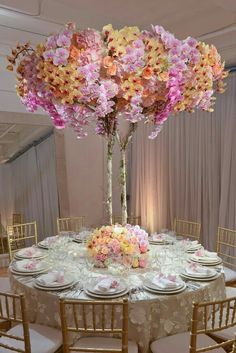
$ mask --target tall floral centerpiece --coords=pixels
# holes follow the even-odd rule
[[[224,84],[222,80],[227,74],[224,70],[224,66],[215,47],[189,37],[184,40],[179,40],[161,26],[152,26],[151,31],[140,31],[138,27],[125,27],[119,30],[113,29],[112,25],[105,26],[101,32],[93,29],[77,30],[74,24],[69,24],[58,33],[48,37],[46,41],[38,44],[36,48],[31,48],[29,43],[17,46],[8,57],[9,64],[7,68],[11,71],[16,64],[17,84],[17,91],[23,103],[31,113],[41,107],[48,113],[56,127],[60,129],[70,126],[75,130],[79,138],[86,137],[88,125],[95,121],[95,133],[106,138],[107,144],[107,202],[110,225],[112,221],[112,157],[115,138],[118,142],[121,151],[120,174],[122,213],[122,223],[127,224],[126,179],[126,150],[139,121],[144,121],[153,124],[153,130],[149,138],[155,138],[170,115],[183,111],[193,112],[196,107],[206,111],[213,111],[214,97],[214,90],[224,92]],[[120,131],[119,124],[122,119],[128,121],[129,125],[127,133],[123,136]]]

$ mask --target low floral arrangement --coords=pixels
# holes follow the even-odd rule
[[[126,258],[130,256],[131,262],[132,260],[131,266],[134,268],[142,267],[146,267],[147,261],[147,253],[149,249],[148,234],[142,229],[137,225],[135,226],[127,225],[123,227],[119,225],[113,225],[109,226],[104,226],[99,229],[96,229],[87,243],[88,250],[90,255],[95,259],[96,266],[102,267],[106,267],[112,259],[120,259],[125,265]]]

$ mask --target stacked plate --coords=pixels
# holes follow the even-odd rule
[[[154,281],[150,279],[146,279],[143,286],[145,290],[157,294],[168,294],[168,295],[181,293],[182,292],[186,289],[186,284],[182,281],[173,282],[173,285],[169,286],[168,285],[164,286],[160,284],[162,284],[161,281],[159,285],[158,286],[158,281],[152,282]]]
[[[81,243],[86,241],[91,234],[91,231],[83,230],[85,231],[82,231],[78,234],[76,234],[73,240],[75,242]]]
[[[202,256],[198,256],[195,254],[194,254],[190,256],[189,260],[193,261],[205,266],[214,266],[218,265],[222,263],[222,259],[217,256],[216,257]]]
[[[43,249],[48,249],[60,238],[57,236],[50,236],[52,237],[48,237],[38,243],[37,246]]]
[[[46,257],[47,255],[46,253],[35,247],[29,247],[20,250],[16,252],[14,256],[15,258],[20,260],[21,259],[41,259]]]
[[[63,278],[63,281],[59,281],[58,278],[59,278],[57,274],[52,272],[50,273],[41,275],[35,279],[34,287],[41,290],[50,291],[58,291],[63,290],[69,288],[74,285],[74,278],[68,275]]]
[[[86,287],[85,289],[85,293],[89,296],[96,298],[106,299],[110,299],[119,297],[123,296],[128,293],[128,288],[124,281],[120,280],[117,280],[118,284],[115,288],[110,287],[105,290],[100,288],[99,283],[104,280],[100,278],[99,279],[97,278],[89,283]],[[115,277],[114,280],[116,281]]]
[[[166,234],[154,234],[150,237],[149,242],[150,244],[155,245],[166,245],[171,243],[170,237]]]
[[[193,243],[189,242],[191,243],[186,247],[186,252],[191,253],[193,253],[198,250],[202,249],[202,245],[200,243],[196,243],[196,245],[193,241]]]
[[[32,260],[28,259],[24,259],[22,260],[13,262],[11,268],[10,267],[11,272],[17,275],[31,276],[43,273],[47,271],[48,270],[48,266],[45,262],[41,261]]]
[[[182,277],[186,279],[198,281],[210,281],[214,280],[219,277],[220,274],[214,269],[206,269],[206,271],[202,270],[204,272],[200,272],[201,270],[198,271],[197,268],[195,271],[190,269],[185,269],[181,274]]]

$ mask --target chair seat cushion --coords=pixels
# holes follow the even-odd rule
[[[93,349],[97,348],[110,349],[121,349],[121,341],[120,339],[104,337],[86,337],[79,339],[74,345],[75,347],[84,348],[88,348],[88,347]],[[132,341],[128,341],[128,353],[138,353],[138,347],[136,343]],[[79,353],[83,353],[85,352],[81,352]],[[73,353],[73,351],[70,352]]]
[[[219,331],[218,331],[211,333],[211,336],[219,339],[223,341],[230,339],[233,339],[235,336],[236,331],[236,327],[234,326],[235,327],[230,327],[226,329]],[[234,314],[234,313],[232,308],[230,308],[229,315],[229,321],[230,323],[232,318]],[[215,321],[216,323],[219,322],[219,316],[220,314],[218,310],[215,316]],[[223,315],[223,318],[222,323],[224,323],[225,319],[225,315]]]
[[[11,292],[10,282],[8,277],[0,277],[0,291],[5,292]]]
[[[232,287],[226,286],[226,296],[227,298],[231,298],[236,297],[236,287]],[[233,305],[233,303],[230,304]]]
[[[224,269],[225,281],[226,282],[236,281],[236,271],[233,270],[225,266],[224,265],[223,271]]]
[[[165,337],[151,343],[151,351],[154,353],[189,353],[190,337],[190,333],[188,332],[178,334],[174,335]],[[207,347],[216,343],[215,341],[206,335],[202,334],[204,335],[198,335],[197,340],[197,348],[203,347]],[[221,348],[214,350],[214,353],[225,353],[225,351]]]
[[[29,330],[30,334],[31,353],[54,353],[62,344],[62,340],[61,331],[50,327],[36,324],[30,324]],[[15,348],[19,348],[24,349],[24,342],[19,341],[10,339],[6,337],[0,338],[0,343],[11,346]],[[8,333],[14,335],[23,337],[23,330],[22,325],[17,325],[9,330]],[[3,348],[0,345],[0,353],[11,353],[14,351]]]

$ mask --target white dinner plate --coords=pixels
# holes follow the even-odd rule
[[[178,282],[178,283],[175,287],[167,288],[169,287],[165,288],[162,288],[157,285],[153,283],[149,280],[145,280],[144,283],[145,286],[151,289],[161,291],[165,291],[170,292],[175,291],[183,287],[184,285],[184,283],[182,282]]]
[[[170,242],[166,240],[165,241],[161,241],[149,240],[149,243],[153,245],[166,245],[170,244]]]
[[[53,282],[49,284],[45,284],[41,282],[40,281],[40,277],[42,276],[39,276],[35,281],[35,283],[41,287],[52,288],[57,288],[69,285],[72,285],[74,282],[74,278],[68,276],[67,279],[66,277],[63,283],[55,282]]]
[[[14,270],[14,271],[18,272],[27,273],[34,273],[47,270],[49,268],[48,264],[44,263],[46,262],[40,262],[39,265],[41,266],[36,269],[32,269],[32,270],[25,268],[20,268],[22,269],[17,268],[16,263],[20,262],[20,263],[29,260],[27,259],[22,259],[20,260],[19,260],[15,262],[13,262],[12,267]]]
[[[27,255],[23,253],[22,252],[23,249],[22,249],[18,251],[14,254],[14,256],[15,258],[20,259],[39,259],[44,258],[48,255],[43,252],[39,249],[38,250],[38,254],[31,255]]]
[[[74,282],[72,284],[62,285],[59,287],[49,287],[38,285],[35,281],[34,286],[35,288],[46,291],[56,291],[63,290],[69,288],[73,286]]]
[[[164,294],[168,295],[177,294],[183,292],[186,288],[186,284],[184,283],[182,287],[173,291],[160,290],[156,290],[155,288],[155,290],[145,286],[144,284],[144,289],[152,293],[157,294]]]
[[[211,274],[210,272],[210,274],[204,273],[190,273],[192,274],[188,273],[185,269],[181,274],[181,275],[184,274],[182,275],[190,276],[196,278],[207,278],[214,277],[217,273],[218,272],[214,269],[210,269]]]
[[[92,281],[88,284],[87,284],[86,288],[90,293],[97,294],[101,294],[105,296],[109,296],[117,294],[124,292],[127,288],[127,286],[124,282],[119,280],[119,285],[117,288],[113,288],[109,291],[105,292],[103,292],[97,288],[96,290],[95,287],[101,280],[95,279],[97,280]]]
[[[19,276],[32,276],[42,274],[48,271],[48,268],[46,269],[41,270],[33,272],[26,272],[18,271],[12,268],[10,268],[11,273],[12,273]]]
[[[190,257],[190,261],[192,261],[200,264],[206,266],[214,266],[218,265],[222,263],[222,260],[219,258],[220,259],[213,262],[214,261],[208,261],[208,262],[200,260],[201,259]]]
[[[94,298],[103,299],[111,299],[120,297],[126,295],[128,292],[129,291],[127,287],[126,290],[124,292],[113,294],[109,296],[103,294],[93,293],[92,293],[85,289],[84,292],[87,293],[85,294]]]
[[[192,277],[191,275],[187,275],[183,273],[182,272],[181,276],[186,279],[194,281],[202,281],[200,282],[206,281],[204,282],[212,281],[216,279],[221,275],[220,273],[216,273],[214,276],[208,277]]]
[[[194,253],[196,251],[201,249],[202,247],[202,245],[200,244],[195,245],[197,246],[191,246],[186,248],[186,252],[190,253]]]

